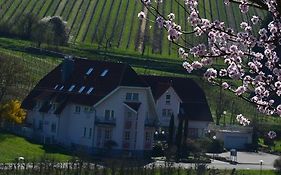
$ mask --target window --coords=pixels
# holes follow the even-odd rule
[[[103,71],[100,76],[104,77],[108,72],[108,69],[107,69]]]
[[[134,101],[138,101],[139,99],[139,94],[137,93],[133,93],[133,99]]]
[[[51,127],[51,131],[52,133],[56,133],[56,123],[52,123]]]
[[[70,93],[75,87],[75,85],[72,85],[68,90]]]
[[[129,101],[138,101],[139,99],[139,94],[137,93],[126,93],[126,100]]]
[[[53,103],[51,104],[51,108],[53,111],[56,110],[56,105],[57,104]]]
[[[162,116],[165,117],[170,117],[172,114],[172,110],[170,109],[162,109]]]
[[[198,128],[189,128],[188,131],[188,136],[192,138],[197,138],[198,136]]]
[[[133,93],[126,93],[126,100],[131,100],[132,94]]]
[[[85,88],[85,86],[82,86],[79,90],[79,91],[77,92],[82,93]]]
[[[58,84],[53,88],[56,89],[57,89],[59,85]]]
[[[89,131],[89,138],[91,138],[92,134],[92,128],[90,128]]]
[[[86,94],[88,95],[95,89],[92,87],[90,88],[89,89]]]
[[[89,111],[91,114],[94,110],[94,108],[92,107],[91,108],[90,106]]]
[[[110,116],[110,110],[105,110],[105,120],[109,120]]]
[[[75,113],[80,113],[81,109],[81,107],[79,106],[75,106]]]
[[[86,75],[90,75],[92,73],[93,69],[94,68],[89,68],[87,72],[86,71]]]
[[[84,107],[84,112],[87,112],[85,113],[89,112],[89,107],[85,106],[87,107]]]
[[[85,106],[87,107],[84,107],[84,112],[87,113],[92,113],[94,110],[94,108],[89,106]]]
[[[130,140],[130,131],[125,131],[124,136],[124,140],[128,140],[126,141]]]
[[[41,106],[41,102],[39,101],[36,102],[36,107],[34,108],[39,109]]]
[[[167,94],[166,97],[166,104],[170,104],[171,99],[171,95],[169,94]]]
[[[112,136],[112,130],[110,129],[106,129],[105,132],[105,140],[111,140]]]
[[[59,90],[63,90],[64,86],[61,86]]]
[[[86,137],[86,132],[87,130],[85,126],[84,128],[84,132],[83,136]]]
[[[43,121],[41,119],[39,122],[38,130],[42,131],[43,129]]]
[[[113,120],[114,118],[114,111],[112,110],[105,110],[105,120]]]
[[[151,140],[151,133],[150,132],[146,132],[145,135],[145,140],[146,142],[150,142]]]

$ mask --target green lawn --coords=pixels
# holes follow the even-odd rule
[[[43,157],[47,157],[52,158],[59,161],[65,161],[69,160],[73,157],[71,156],[66,154],[66,152],[61,148],[55,147],[41,146],[43,145],[33,143],[25,139],[25,138],[6,133],[2,132],[0,132],[0,162],[13,162],[17,157],[22,156],[26,158],[24,159],[31,160],[38,160]]]

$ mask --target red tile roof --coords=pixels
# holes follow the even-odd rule
[[[69,103],[74,103],[84,105],[93,105],[103,98],[108,94],[119,86],[123,86],[146,87],[148,86],[136,73],[128,64],[97,61],[82,59],[74,59],[70,63],[73,67],[72,71],[66,70],[70,74],[67,74],[67,78],[65,82],[62,75],[65,70],[65,62],[62,63],[44,77],[39,82],[26,98],[24,99],[23,104],[23,108],[28,109],[32,109],[35,105],[37,100],[41,100],[44,104],[42,107],[42,112],[48,111],[48,107],[51,102],[55,102],[59,104],[55,113],[60,114],[65,106]],[[101,76],[101,73],[105,70],[109,70],[105,76]],[[91,67],[94,70],[88,75],[86,74]],[[72,85],[76,85],[75,86],[72,91],[68,91]],[[85,89],[80,94],[79,91],[85,85]],[[93,86],[93,90],[88,95],[87,92]],[[63,86],[62,90],[59,89]]]
[[[168,88],[172,87],[175,91],[181,100],[182,101],[181,108],[184,113],[183,112],[184,117],[185,117],[191,120],[202,121],[213,121],[209,106],[206,99],[205,94],[201,87],[193,80],[189,78],[173,77],[161,76],[141,75],[140,77],[146,81],[149,85],[151,88],[155,101],[166,92]]]

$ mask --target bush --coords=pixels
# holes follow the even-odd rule
[[[152,156],[155,157],[160,157],[164,156],[164,150],[163,146],[161,142],[157,142],[153,147],[152,152]]]
[[[224,147],[223,144],[224,146],[223,142],[217,139],[213,139],[211,143],[208,148],[208,152],[213,153],[220,153],[224,151]]]
[[[275,169],[276,168],[280,173],[281,169],[281,157],[280,157],[275,160],[273,165]]]

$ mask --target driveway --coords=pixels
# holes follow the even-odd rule
[[[275,160],[279,157],[278,156],[271,154],[260,152],[257,153],[253,152],[237,152],[237,162],[240,164],[260,164],[261,159],[263,163],[263,165],[269,165],[273,166],[274,160]],[[221,154],[218,154],[219,156],[227,158],[230,158],[230,152],[225,152]]]
[[[236,169],[248,169],[257,170],[264,169],[271,170],[275,169],[273,165],[274,160],[278,158],[278,156],[266,153],[260,152],[256,153],[250,152],[237,152],[237,160],[238,164],[229,164],[231,163],[216,160],[212,160],[211,164],[207,164],[209,168],[226,169],[231,169],[235,168]],[[179,167],[186,168],[195,167],[195,164],[187,163],[173,163],[174,168],[175,167]],[[224,157],[229,159],[230,157],[230,152],[224,152],[226,153],[218,154],[218,156]],[[163,161],[156,161],[154,164],[157,166],[164,166],[165,162]],[[263,162],[261,167],[260,163],[261,159]],[[147,165],[148,167],[153,165],[152,164],[152,163]],[[212,155],[214,154],[210,154],[208,155]]]

